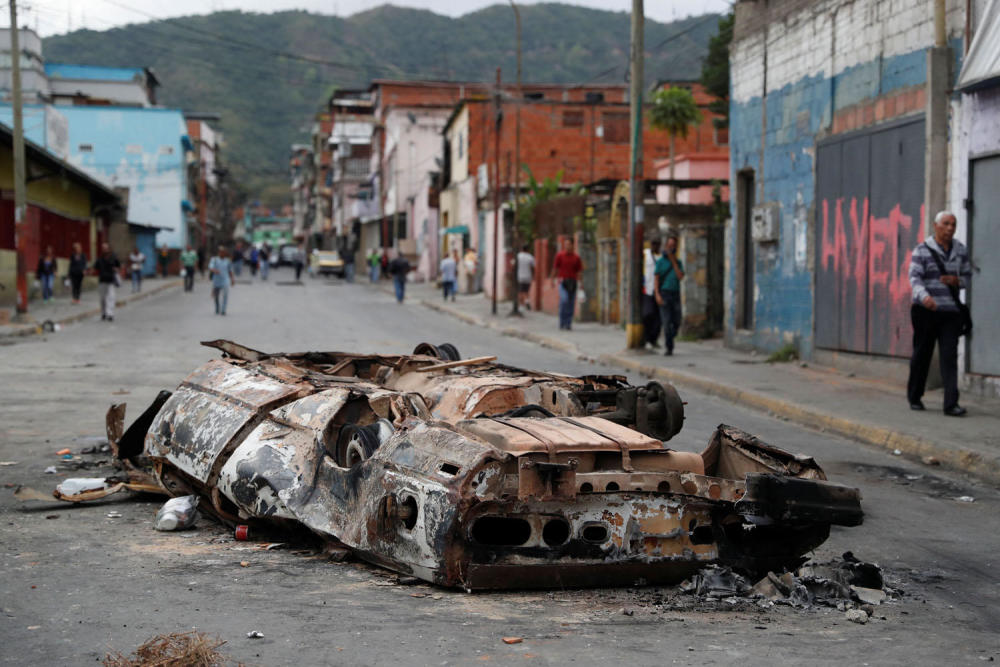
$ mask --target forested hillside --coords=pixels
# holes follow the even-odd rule
[[[84,30],[45,39],[43,52],[47,61],[117,66],[150,66],[162,82],[159,103],[184,109],[220,112],[229,162],[236,176],[253,189],[277,191],[285,185],[289,144],[306,140],[313,115],[334,88],[366,86],[374,78],[438,79],[492,81],[496,66],[502,66],[504,80],[514,80],[516,69],[515,22],[509,6],[499,4],[455,19],[425,11],[388,5],[345,18],[290,11],[262,15],[232,11],[136,24],[101,32]],[[623,83],[627,67],[630,16],[622,12],[609,12],[559,4],[522,6],[524,81]],[[717,29],[717,16],[703,16],[668,24],[646,21],[647,83],[661,78],[696,79],[708,40]]]

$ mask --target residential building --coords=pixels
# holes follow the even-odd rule
[[[46,62],[43,70],[48,81],[48,100],[55,104],[86,105],[103,105],[149,107],[156,106],[156,90],[161,84],[149,68],[103,67],[99,66]]]
[[[218,244],[232,240],[232,231],[226,209],[226,194],[224,190],[226,171],[221,164],[222,134],[210,125],[221,120],[218,114],[198,112],[184,112],[187,131],[186,140],[182,139],[185,150],[188,189],[187,200],[192,210],[187,211],[188,243],[210,256]]]
[[[98,106],[50,106],[33,105],[24,107],[25,136],[45,148],[51,142],[65,152],[67,161],[113,188],[128,189],[126,218],[128,222],[159,229],[155,243],[175,249],[183,248],[188,239],[184,208],[194,210],[187,198],[186,167],[184,155],[187,128],[182,112],[176,109]],[[65,144],[61,136],[54,138],[45,120],[53,111],[65,120]],[[10,124],[12,115],[10,106],[0,106],[0,122]]]
[[[598,185],[612,189],[617,182],[628,179],[630,162],[628,90],[625,86],[528,85],[523,86],[523,99],[515,99],[516,91],[505,88],[500,107],[502,118],[499,140],[499,156],[496,152],[496,101],[485,96],[464,100],[455,107],[444,131],[446,152],[444,188],[441,194],[441,228],[467,235],[466,244],[478,250],[483,276],[482,285],[489,295],[492,289],[493,239],[498,238],[500,260],[505,260],[511,249],[506,225],[493,234],[493,191],[498,181],[505,208],[518,183],[524,188],[528,172],[516,170],[515,158],[518,111],[520,116],[520,162],[539,181],[560,176],[562,185]],[[714,128],[707,106],[709,99],[698,83],[677,82],[692,89],[703,112],[703,121],[675,141],[675,154],[691,156],[713,155],[725,161],[727,136]],[[650,127],[647,116],[643,131],[645,176],[653,178],[671,153],[668,133]],[[497,285],[506,287],[506,261],[500,262]],[[715,175],[725,181],[728,167],[723,171],[716,168]]]
[[[362,223],[378,218],[378,208],[370,177],[374,173],[372,144],[375,124],[373,99],[370,90],[337,90],[329,100],[330,134],[327,140],[327,147],[330,163],[330,187],[332,199],[332,222],[337,249],[345,256],[363,254],[380,245],[379,239],[369,239],[370,245],[363,244],[360,236]]]
[[[948,207],[948,95],[967,43],[965,2],[957,0],[831,0],[787,2],[737,2],[731,56],[730,144],[732,196],[727,275],[726,338],[729,345],[772,351],[793,345],[801,357],[833,362],[847,358],[904,375],[911,350],[909,259],[912,248],[928,234],[935,210]],[[940,44],[935,44],[934,5],[945,8]],[[953,183],[951,209],[960,208],[959,184]],[[969,241],[963,216],[957,238]]]
[[[316,225],[316,176],[317,172],[314,151],[310,145],[294,144],[291,148],[291,154],[289,162],[292,194],[292,234],[295,239],[306,239],[308,247],[316,247],[322,245],[322,230]]]
[[[964,239],[969,243],[974,272],[972,286],[967,292],[967,299],[975,325],[974,334],[968,341],[963,366],[966,387],[986,395],[1000,396],[1000,290],[996,289],[1000,282],[1000,227],[996,222],[996,213],[1000,208],[1000,64],[1000,0],[977,0],[970,4],[968,51],[955,88],[960,92],[952,98],[952,144],[950,171],[950,201]]]
[[[41,40],[30,30],[19,30],[20,41],[25,124],[25,136],[123,194],[127,208],[123,221],[138,229],[156,231],[156,245],[167,244],[176,254],[189,240],[187,216],[199,220],[197,188],[200,181],[198,174],[192,184],[195,196],[188,192],[188,158],[197,163],[214,161],[219,142],[215,138],[210,158],[203,157],[208,145],[199,135],[193,143],[182,111],[156,106],[156,92],[160,84],[151,69],[139,67],[110,67],[44,62]],[[0,122],[11,123],[12,113],[9,104],[10,29],[0,31]],[[215,167],[209,167],[205,177],[206,185],[212,182]],[[215,133],[204,123],[206,133]]]
[[[67,274],[73,243],[79,243],[92,262],[99,244],[105,238],[105,226],[120,205],[119,197],[114,190],[85,172],[46,150],[43,146],[29,140],[25,142],[26,172],[31,176],[26,185],[27,204],[23,226],[25,259],[30,289],[29,298],[37,297],[38,288],[34,287],[36,262],[48,246],[52,246],[58,261],[57,275],[61,277]],[[16,286],[17,256],[15,244],[13,178],[13,132],[9,126],[0,124],[0,287],[0,304],[9,305],[16,303]],[[55,285],[57,294],[64,292],[61,279]]]

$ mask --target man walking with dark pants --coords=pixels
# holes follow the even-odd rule
[[[570,237],[566,237],[563,241],[563,249],[556,254],[552,267],[552,280],[558,280],[559,300],[558,312],[559,316],[559,325],[561,330],[570,330],[576,303],[576,293],[579,279],[584,269],[582,261],[574,250],[574,240]]]
[[[655,267],[656,285],[656,301],[660,310],[660,317],[664,331],[665,345],[665,355],[669,356],[673,354],[674,344],[674,339],[680,328],[682,316],[680,288],[680,282],[684,277],[683,263],[676,257],[678,242],[677,237],[672,235],[668,238],[662,255],[657,259]]]
[[[958,339],[963,333],[965,314],[959,298],[959,289],[969,287],[971,276],[971,266],[965,245],[953,239],[956,228],[956,217],[948,211],[942,211],[935,216],[933,237],[916,246],[912,253],[909,274],[912,291],[911,319],[913,327],[913,347],[907,391],[910,407],[914,410],[925,410],[922,400],[935,342],[939,345],[940,370],[944,389],[944,415],[959,417],[966,414],[966,410],[958,405],[959,392],[957,386],[957,357]]]
[[[643,257],[643,277],[641,301],[644,343],[654,348],[659,347],[658,339],[661,326],[659,308],[655,296],[657,278],[655,274],[656,261],[660,257],[661,241],[657,238],[650,241],[650,247],[644,250]]]

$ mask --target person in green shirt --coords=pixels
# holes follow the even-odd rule
[[[380,269],[381,255],[377,247],[373,247],[366,258],[369,265],[369,272],[370,282],[374,283],[378,282],[380,275]]]
[[[684,270],[682,261],[677,257],[678,238],[672,234],[668,239],[661,255],[656,261],[654,270],[656,279],[655,284],[656,289],[655,298],[659,307],[665,338],[665,355],[669,356],[673,354],[674,344],[674,339],[680,329],[682,314],[681,305],[680,282],[684,277]]]
[[[184,276],[184,290],[189,292],[193,291],[194,277],[196,267],[198,259],[198,254],[189,243],[180,255],[180,259]]]

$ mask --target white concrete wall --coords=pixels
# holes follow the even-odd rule
[[[110,100],[116,104],[146,107],[152,106],[146,90],[142,81],[104,81],[54,78],[49,81],[51,94],[56,97],[71,97],[79,93],[93,98]]]
[[[731,49],[732,98],[735,103],[744,103],[764,93],[764,48],[766,36],[767,71],[766,92],[776,91],[805,77],[818,76],[827,78],[838,75],[851,68],[885,58],[904,54],[933,45],[933,4],[928,0],[819,0],[781,20],[771,22],[766,31],[757,31],[733,42]],[[947,0],[947,26],[949,37],[960,37],[964,30],[964,0]]]
[[[441,131],[450,112],[446,109],[392,108],[385,118],[385,157],[383,166],[386,182],[385,215],[406,211],[410,208],[409,199],[417,195],[426,172],[439,170],[434,158],[442,158],[442,143]]]

